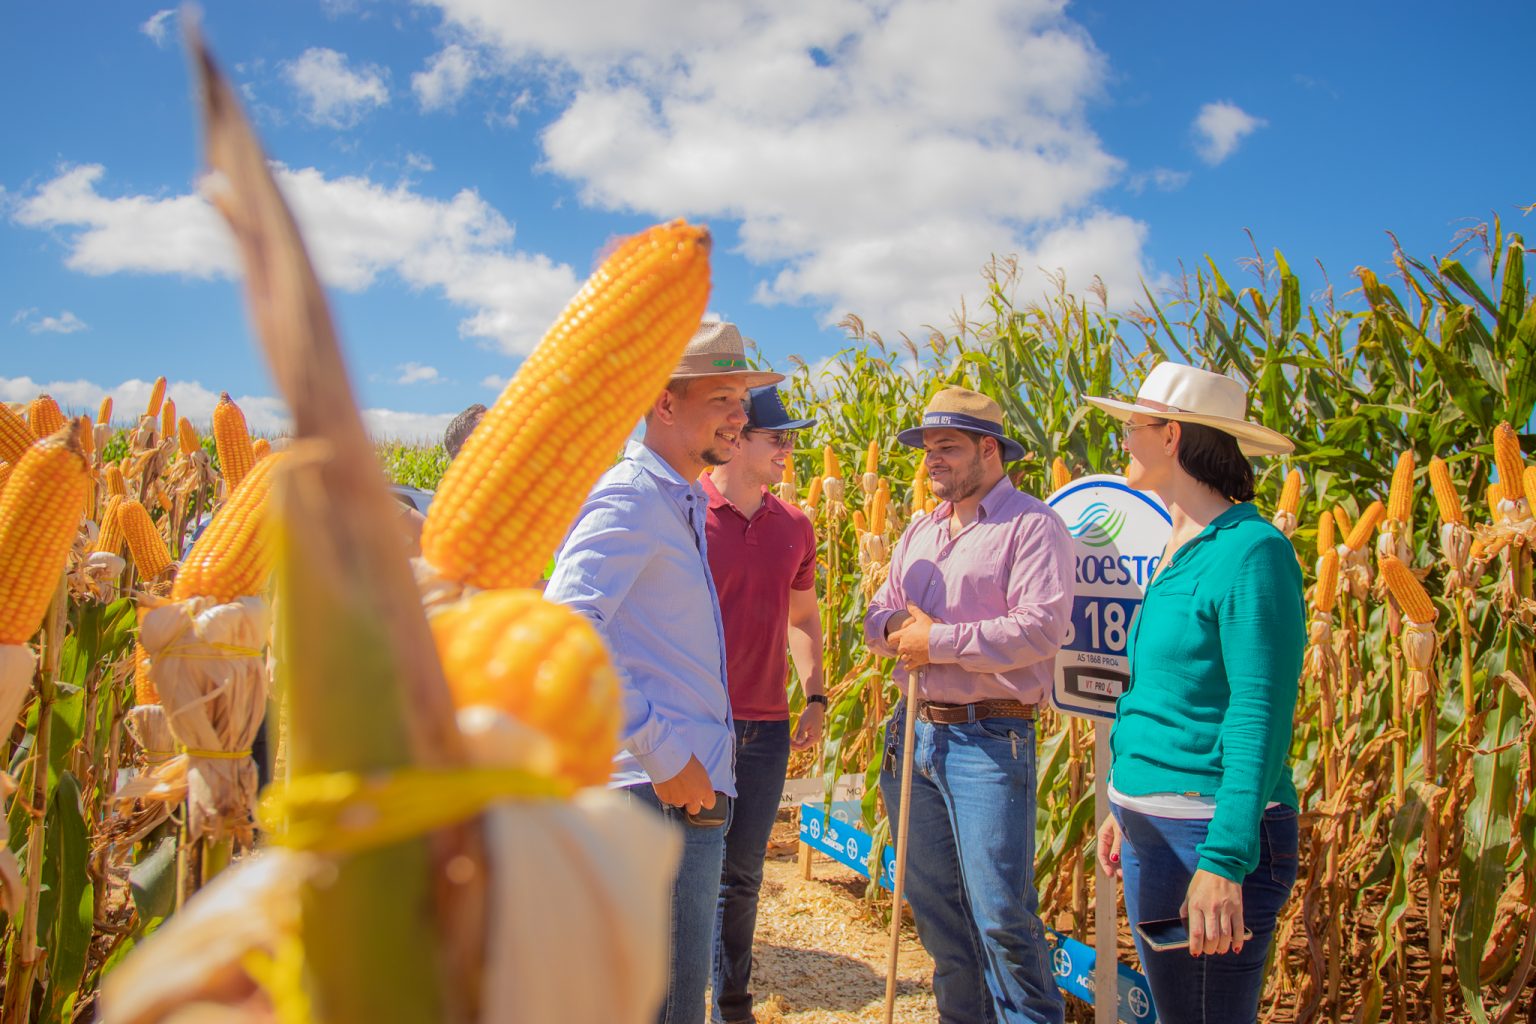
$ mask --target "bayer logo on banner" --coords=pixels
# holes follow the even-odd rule
[[[1129,488],[1121,476],[1095,475],[1074,480],[1050,496],[1047,503],[1065,523],[1073,539],[1076,583],[1070,628],[1056,662],[1053,703],[1067,714],[1114,718],[1116,702],[1129,683],[1128,641],[1133,621],[1171,533],[1171,519],[1157,496]]]

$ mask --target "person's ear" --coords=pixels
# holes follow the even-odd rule
[[[1169,455],[1176,454],[1182,435],[1182,426],[1179,421],[1171,420],[1167,424],[1169,429],[1166,434],[1165,453]]]
[[[678,398],[670,389],[664,389],[653,404],[652,408],[647,418],[652,418],[666,425],[674,425],[676,417]]]

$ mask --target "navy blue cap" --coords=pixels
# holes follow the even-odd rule
[[[798,430],[812,428],[817,422],[813,419],[791,420],[776,386],[768,385],[749,389],[746,405],[748,419],[747,428],[763,430]]]

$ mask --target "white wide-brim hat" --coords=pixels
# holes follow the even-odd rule
[[[779,384],[785,379],[783,374],[753,369],[746,358],[745,341],[736,325],[728,322],[704,320],[700,325],[685,349],[670,379],[695,379],[716,376],[738,376],[744,378],[747,388]]]
[[[1277,432],[1246,419],[1247,393],[1242,383],[1228,376],[1176,363],[1165,361],[1154,367],[1141,385],[1133,402],[1100,396],[1085,396],[1085,401],[1124,422],[1137,412],[1153,418],[1199,424],[1225,432],[1237,439],[1241,453],[1248,456],[1285,454],[1294,451],[1293,442]]]

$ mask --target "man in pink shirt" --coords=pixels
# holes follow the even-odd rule
[[[814,420],[791,420],[774,385],[749,390],[747,418],[734,458],[701,478],[708,501],[706,523],[708,559],[718,595],[725,637],[728,688],[736,739],[736,800],[727,833],[715,929],[712,1021],[730,1024],[753,1021],[750,981],[753,939],[766,846],[780,803],[790,749],[807,749],[820,741],[825,705],[821,659],[822,638],[815,584],[816,533],[805,513],[773,496],[771,486],[782,479],[784,461],[792,456],[797,431],[813,426]],[[787,695],[788,669],[786,651],[791,652],[808,701],[791,738]]]
[[[935,962],[933,990],[944,1024],[1063,1021],[1064,1009],[1048,954],[1033,876],[1036,798],[1034,713],[1051,685],[1055,657],[1069,627],[1075,575],[1071,541],[1064,524],[1044,503],[1015,489],[1002,468],[1025,453],[1021,444],[1005,435],[998,403],[973,391],[951,387],[934,396],[920,425],[897,435],[902,444],[923,448],[934,494],[941,500],[932,514],[913,519],[892,554],[890,575],[865,614],[866,640],[873,651],[897,659],[897,680],[919,672],[915,710],[899,704],[887,724],[881,788],[894,828],[898,815],[904,714],[916,712],[905,890],[923,943]]]

